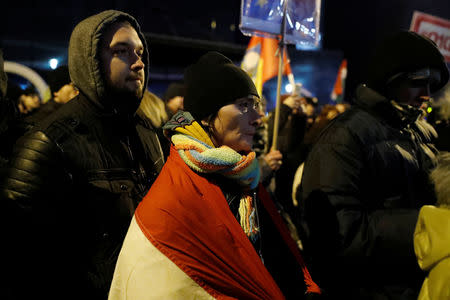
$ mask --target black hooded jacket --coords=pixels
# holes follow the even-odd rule
[[[27,242],[19,247],[30,247],[23,264],[24,272],[18,271],[21,280],[33,269],[29,279],[33,284],[32,296],[42,295],[44,299],[106,299],[118,254],[136,206],[149,189],[164,163],[162,151],[157,136],[150,123],[129,111],[120,110],[110,103],[101,69],[99,51],[102,36],[112,23],[123,20],[127,21],[136,29],[145,49],[143,60],[148,67],[148,54],[144,38],[135,19],[125,13],[109,10],[83,20],[73,31],[69,47],[69,67],[71,79],[80,91],[79,95],[52,115],[36,125],[34,129],[18,141],[6,177],[2,183],[0,194],[7,206],[5,212],[14,224],[20,224],[16,229]],[[145,87],[148,77],[147,66],[145,72]]]
[[[332,121],[321,134],[306,160],[301,187],[302,193],[301,206],[306,229],[305,250],[311,259],[312,275],[319,281],[319,285],[331,294],[333,299],[417,299],[417,293],[423,279],[415,258],[413,244],[413,233],[421,205],[435,203],[434,193],[428,180],[428,171],[434,167],[436,150],[431,143],[435,134],[434,128],[419,118],[419,109],[398,106],[366,86],[360,86],[356,93],[357,98],[353,107]]]

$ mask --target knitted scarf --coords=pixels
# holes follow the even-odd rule
[[[207,134],[197,121],[196,122],[189,112],[179,111],[163,127],[165,135],[170,138],[180,156],[189,167],[193,170],[200,173],[218,173],[237,182],[242,186],[249,190],[256,188],[259,182],[260,174],[259,166],[256,158],[255,152],[250,152],[246,155],[242,155],[227,146],[223,146],[216,148]]]
[[[200,125],[193,118],[191,114],[187,112],[179,111],[172,118],[163,128],[166,136],[170,138],[180,156],[189,167],[193,170],[200,173],[217,173],[237,181],[241,185],[245,187],[247,191],[241,200],[239,208],[240,224],[243,230],[249,239],[253,241],[260,232],[254,203],[254,199],[250,196],[249,190],[258,186],[260,175],[259,167],[255,156],[255,152],[251,152],[246,155],[242,155],[226,146],[215,148],[210,138]],[[304,279],[307,287],[307,293],[312,293],[321,294],[320,288],[313,281],[308,271],[297,246],[290,236],[288,230],[281,217],[277,212],[277,209],[270,199],[269,195],[261,185],[259,191],[261,198],[275,225],[301,267],[304,275]]]

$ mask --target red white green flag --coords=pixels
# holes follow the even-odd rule
[[[331,98],[334,102],[339,103],[343,101],[345,89],[345,82],[347,75],[347,61],[348,60],[344,59],[341,64],[339,68],[336,80],[331,94]]]

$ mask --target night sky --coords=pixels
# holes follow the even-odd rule
[[[5,59],[19,62],[44,72],[49,58],[58,56],[63,64],[66,59],[67,44],[73,27],[80,21],[86,17],[106,9],[118,9],[132,14],[140,23],[143,30],[149,37],[151,64],[155,82],[159,78],[167,81],[181,78],[183,69],[208,50],[219,50],[235,61],[241,60],[249,39],[239,31],[240,1],[233,0],[219,1],[182,1],[168,0],[134,1],[130,0],[102,1],[71,0],[67,1],[9,1],[5,3],[1,20],[0,42],[4,50]],[[354,0],[332,1],[323,0],[322,5],[321,31],[322,35],[322,51],[336,58],[345,57],[348,61],[348,71],[346,97],[350,98],[353,90],[358,83],[364,82],[367,62],[375,45],[386,35],[394,31],[409,28],[414,10],[420,11],[446,19],[450,19],[450,0],[389,0],[367,1]],[[297,57],[307,57],[290,45],[289,49],[294,65]],[[329,71],[334,72],[336,62]],[[216,24],[215,28],[210,27],[212,23]]]

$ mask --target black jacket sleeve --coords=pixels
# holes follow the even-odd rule
[[[39,280],[35,277],[36,265],[44,266],[50,270],[55,270],[50,267],[48,257],[55,256],[53,251],[46,254],[44,245],[48,245],[48,241],[58,242],[60,237],[53,234],[57,205],[53,200],[62,198],[53,196],[56,190],[65,190],[63,183],[67,176],[62,167],[61,154],[57,146],[42,132],[37,131],[22,137],[17,141],[14,147],[12,157],[7,168],[2,171],[0,191],[0,198],[1,204],[0,213],[2,236],[6,260],[4,267],[8,275],[6,288],[19,298],[28,298],[36,291],[35,286],[46,286],[36,282],[42,283],[44,279],[50,280],[48,274],[44,275],[44,270],[39,268]],[[24,285],[31,288],[23,289]]]
[[[23,212],[31,212],[32,203],[38,199],[42,199],[56,188],[63,178],[67,178],[68,174],[64,172],[63,165],[61,161],[61,153],[56,144],[49,139],[42,131],[34,131],[22,137],[16,142],[10,162],[9,166],[4,171],[4,177],[0,191],[2,197],[8,202],[9,206],[14,208]]]

